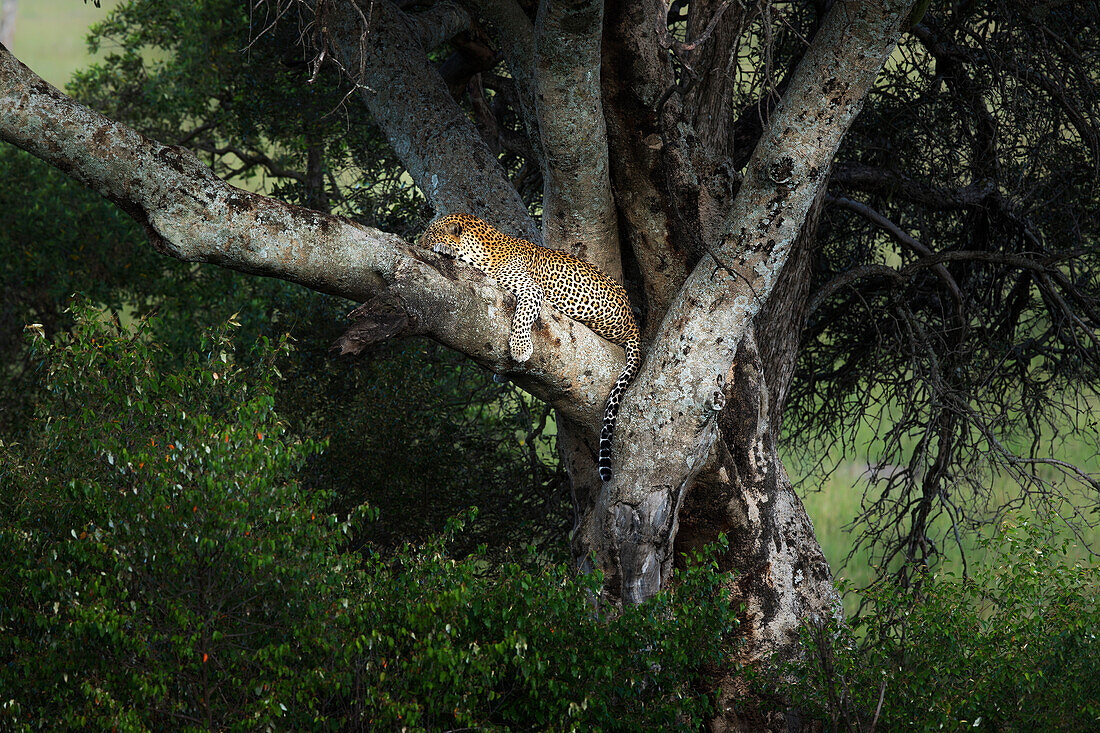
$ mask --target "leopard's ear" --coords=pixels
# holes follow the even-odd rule
[[[456,221],[451,221],[446,223],[444,229],[447,234],[451,236],[457,237],[461,236],[463,230],[461,224]]]

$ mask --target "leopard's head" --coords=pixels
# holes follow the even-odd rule
[[[485,272],[489,271],[491,260],[489,251],[478,232],[478,225],[485,226],[480,221],[471,216],[463,214],[451,214],[433,221],[426,229],[420,238],[419,245],[473,265]]]

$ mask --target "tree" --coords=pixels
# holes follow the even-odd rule
[[[1036,429],[1035,410],[1055,389],[1096,382],[1096,224],[1056,213],[1094,200],[1096,123],[1088,115],[1096,83],[1068,61],[1095,51],[1095,30],[1074,30],[1074,10],[955,7],[941,17],[895,2],[778,7],[770,4],[545,2],[536,11],[512,1],[409,5],[287,2],[266,4],[268,20],[253,20],[255,43],[271,38],[322,84],[341,71],[354,82],[345,103],[349,118],[368,114],[432,209],[475,213],[509,233],[572,251],[625,281],[639,307],[647,348],[646,362],[624,405],[614,447],[616,477],[605,487],[596,478],[593,448],[602,402],[621,365],[620,351],[548,309],[536,330],[535,356],[521,368],[508,358],[507,336],[509,297],[475,274],[378,230],[326,213],[342,186],[325,178],[318,143],[305,139],[305,173],[287,176],[311,210],[234,189],[180,147],[162,145],[67,99],[38,80],[5,52],[1,60],[0,136],[60,167],[116,203],[144,226],[155,248],[177,258],[278,277],[366,303],[370,315],[355,336],[427,335],[516,382],[557,409],[559,444],[579,510],[572,550],[579,569],[605,571],[603,605],[642,603],[668,583],[678,559],[725,531],[731,541],[722,568],[736,570],[729,592],[745,604],[743,662],[793,654],[803,618],[836,614],[837,597],[814,533],[775,449],[789,394],[796,426],[828,437],[842,408],[859,416],[901,394],[910,408],[892,440],[896,450],[919,432],[911,465],[887,479],[879,526],[900,527],[894,545],[907,560],[926,559],[933,516],[956,508],[947,489],[966,457],[980,453],[1036,482],[1038,451],[1017,456],[1003,436]],[[204,134],[219,121],[209,110],[234,100],[198,97],[193,112],[152,126],[159,136],[280,176],[279,160]],[[1014,409],[972,409],[971,402],[1007,387],[1020,397]],[[833,158],[868,93],[873,103],[838,162]],[[990,100],[1016,103],[1013,125],[1000,124]],[[933,126],[946,106],[955,135]],[[1026,118],[1027,111],[1053,104],[1058,114]],[[117,68],[142,69],[135,52]],[[889,55],[906,27],[901,58]],[[916,237],[897,221],[918,221]],[[217,4],[196,3],[200,17]],[[433,66],[431,51],[450,50]]]

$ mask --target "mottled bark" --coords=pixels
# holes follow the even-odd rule
[[[605,21],[603,67],[604,103],[608,129],[612,179],[617,193],[617,205],[624,224],[623,233],[637,262],[642,281],[643,333],[647,341],[651,338],[664,313],[687,276],[689,255],[676,229],[674,203],[662,184],[664,160],[664,131],[675,124],[675,109],[658,105],[675,82],[671,61],[659,46],[651,25],[658,9],[654,0],[641,0],[637,2],[610,4]]]
[[[711,543],[724,533],[729,548],[719,560],[721,569],[731,573],[726,585],[732,597],[742,605],[739,647],[718,686],[721,716],[710,724],[713,731],[789,729],[782,715],[762,712],[737,667],[791,659],[800,653],[798,633],[806,619],[838,617],[843,609],[811,522],[776,452],[783,404],[789,388],[807,309],[809,276],[821,207],[821,197],[817,198],[770,299],[739,347],[734,364],[724,381],[725,406],[718,418],[718,435],[707,462],[695,480],[679,515],[674,551],[676,568],[681,567],[692,551]]]
[[[761,356],[751,332],[743,339],[725,387],[726,405],[718,420],[718,436],[708,466],[701,472],[680,514],[681,530],[676,539],[676,556],[682,561],[689,551],[714,541],[720,532],[726,534],[729,549],[720,559],[720,569],[731,573],[726,584],[732,597],[743,604],[740,632],[741,645],[734,651],[731,662],[719,684],[719,717],[710,724],[713,731],[789,730],[783,714],[763,712],[736,667],[792,660],[800,651],[798,632],[807,620],[841,616],[842,606],[810,520],[776,452],[777,425],[770,421],[771,404]]]
[[[74,102],[35,75],[5,50],[0,48],[0,138],[38,156],[108,198],[143,225],[157,250],[184,261],[210,263],[247,273],[275,277],[361,302],[385,293],[397,298],[416,324],[415,329],[497,371],[509,374],[518,384],[548,402],[592,439],[598,430],[604,399],[622,364],[622,350],[596,336],[584,326],[545,306],[534,333],[534,357],[521,367],[509,359],[508,342],[514,298],[472,268],[411,245],[396,236],[340,218],[244,191],[221,181],[188,150],[155,142]]]
[[[600,84],[601,39],[603,19],[603,0],[547,0],[540,4],[535,29],[535,66],[536,106],[544,161],[543,232],[545,245],[568,251],[594,264],[616,280],[623,280],[616,217],[610,186],[607,139]]]
[[[616,476],[602,491],[594,509],[581,525],[582,545],[607,575],[606,601],[640,603],[656,593],[671,573],[678,512],[693,478],[703,468],[719,430],[716,417],[723,407],[722,387],[742,339],[774,287],[792,245],[824,181],[832,157],[897,38],[906,3],[890,2],[835,5],[796,72],[751,159],[727,221],[727,234],[715,250],[718,261],[708,254],[698,263],[663,320],[636,383],[627,394],[615,440]]]

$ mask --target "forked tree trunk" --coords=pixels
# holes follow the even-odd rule
[[[317,290],[386,306],[379,332],[426,334],[519,383],[558,410],[560,450],[579,507],[572,545],[578,569],[605,571],[604,608],[645,601],[667,584],[690,550],[726,533],[729,592],[745,606],[738,663],[795,655],[797,628],[809,617],[836,614],[840,606],[812,526],[776,453],[777,432],[802,329],[818,204],[833,156],[899,33],[906,0],[836,2],[799,65],[747,162],[724,132],[731,124],[716,92],[697,104],[714,128],[693,130],[675,86],[671,60],[659,37],[662,7],[654,1],[544,0],[535,27],[512,0],[470,0],[507,32],[503,46],[532,140],[540,140],[544,180],[552,183],[541,237],[504,168],[428,61],[427,52],[471,19],[459,5],[446,2],[423,14],[407,13],[389,1],[317,3],[328,46],[346,70],[361,69],[358,98],[390,140],[413,180],[438,212],[467,211],[510,233],[573,250],[617,273],[618,249],[644,315],[645,362],[623,405],[614,445],[615,479],[603,486],[597,475],[594,450],[604,400],[622,364],[622,351],[546,306],[534,331],[535,356],[519,366],[508,355],[510,297],[474,271],[364,226],[232,188],[185,150],[156,143],[71,101],[0,49],[0,137],[34,153],[110,199],[144,225],[155,247],[172,256],[290,280]],[[732,679],[722,683],[722,715],[712,726],[720,730],[783,728],[742,703],[744,690]],[[724,3],[692,4],[716,12]]]
[[[731,597],[741,606],[738,646],[728,669],[792,660],[800,653],[799,632],[807,620],[841,616],[842,606],[810,519],[777,452],[782,409],[792,377],[809,293],[810,266],[821,207],[817,198],[768,306],[758,316],[753,329],[744,339],[721,387],[724,405],[717,419],[718,436],[704,466],[688,490],[678,515],[669,516],[667,529],[674,566],[683,570],[693,552],[726,535],[729,547],[719,559],[719,571],[728,574],[725,584]],[[595,512],[600,483],[590,446],[580,439],[577,427],[567,421],[559,426],[559,447],[578,505],[578,525],[573,536],[573,553],[582,573],[596,569],[580,528],[581,520]],[[731,670],[718,681],[720,713],[708,728],[715,731],[798,730],[797,717],[763,710],[742,676]]]
[[[563,456],[580,508],[572,548],[580,571],[603,570],[605,606],[643,602],[667,584],[687,551],[726,533],[731,543],[726,558],[731,596],[745,604],[739,662],[751,664],[798,654],[798,630],[808,619],[838,614],[841,605],[811,523],[776,453],[779,424],[802,329],[813,234],[831,159],[897,37],[902,3],[836,4],[792,76],[779,106],[770,116],[733,196],[723,200],[722,166],[707,166],[708,150],[661,116],[679,114],[668,109],[669,70],[659,65],[618,66],[605,95],[615,188],[622,219],[634,225],[623,233],[638,258],[648,322],[643,332],[650,338],[645,363],[624,403],[615,439],[616,475],[606,486],[594,481],[590,455],[580,455],[581,439],[563,440]],[[654,11],[639,2],[609,13],[605,27],[605,71],[620,59],[658,59],[651,34],[637,32]],[[765,721],[735,679],[723,683],[723,711],[715,729],[784,728],[784,720]]]

